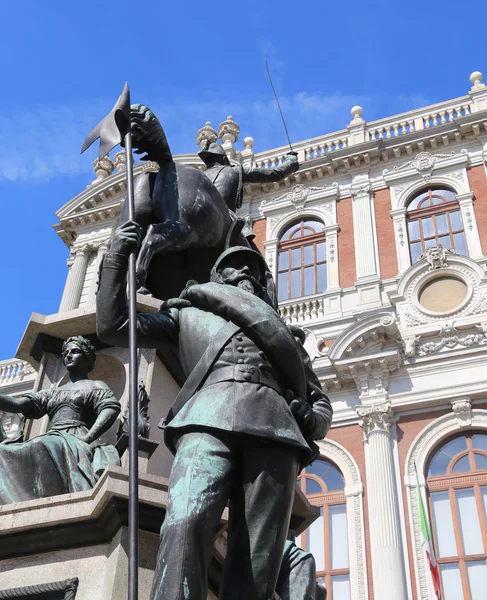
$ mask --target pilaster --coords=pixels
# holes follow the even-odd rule
[[[473,192],[467,192],[469,193],[457,194],[456,198],[459,204],[461,212],[468,252],[470,257],[476,259],[483,257],[479,234],[473,206]]]
[[[338,235],[339,225],[330,225],[323,228],[325,234],[326,244],[327,270],[327,290],[339,288],[338,252]]]
[[[374,213],[373,208],[373,193],[369,180],[357,177],[351,187],[351,193],[353,201],[353,215],[355,255],[357,279],[355,286],[358,292],[359,300],[359,307],[363,305],[381,305],[379,281],[380,277],[378,262],[378,252]]]
[[[406,217],[407,213],[407,208],[399,208],[401,209],[391,210],[389,213],[393,220],[395,234],[396,250],[398,261],[398,272],[400,274],[407,270],[411,265],[411,259],[409,249],[409,241]]]
[[[356,409],[365,435],[368,502],[374,596],[375,600],[407,600],[407,590],[404,559],[400,527],[398,499],[396,490],[391,442],[391,431],[394,421],[394,415],[390,402],[366,407],[360,406]]]

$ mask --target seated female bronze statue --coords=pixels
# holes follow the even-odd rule
[[[0,446],[0,505],[91,489],[107,466],[120,463],[118,454],[114,446],[100,444],[95,441],[112,426],[120,411],[120,403],[105,383],[88,379],[88,373],[93,369],[95,361],[95,349],[88,340],[80,336],[69,338],[63,345],[62,356],[70,381],[61,387],[45,389],[35,393],[26,393],[17,398],[0,395],[0,410],[13,413],[22,413],[29,419],[38,419],[47,414],[50,420],[47,432],[24,442]]]

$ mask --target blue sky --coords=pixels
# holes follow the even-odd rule
[[[150,105],[163,124],[173,152],[196,152],[195,133],[209,119],[215,127],[230,114],[241,127],[241,140],[249,135],[255,139],[255,152],[286,143],[266,74],[265,59],[269,63],[293,141],[344,128],[350,120],[350,109],[355,103],[363,106],[365,120],[372,120],[465,94],[469,88],[469,74],[476,69],[487,73],[487,58],[482,28],[487,14],[486,4],[478,1],[468,5],[436,1],[306,2],[242,0],[238,2],[165,1],[125,2],[19,0],[14,3],[3,3],[0,69],[2,97],[0,113],[0,196],[4,217],[0,248],[1,313],[0,360],[13,357],[31,312],[56,313],[65,281],[67,249],[50,226],[56,222],[54,212],[93,181],[92,162],[95,150],[80,157],[79,146],[92,127],[109,111],[128,79],[133,101]]]

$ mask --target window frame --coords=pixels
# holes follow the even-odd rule
[[[345,533],[348,539],[348,527],[349,527],[345,492],[343,487],[341,490],[323,491],[319,493],[306,494],[306,479],[310,479],[317,482],[322,488],[326,488],[326,484],[323,479],[312,473],[306,473],[306,469],[303,469],[298,477],[298,482],[301,490],[311,505],[318,507],[322,509],[323,521],[323,534],[325,569],[316,572],[316,579],[324,579],[324,584],[327,590],[327,600],[333,600],[332,593],[332,578],[335,576],[348,575],[349,581],[349,585],[351,585],[350,567],[350,551],[347,538],[348,562],[347,568],[331,569],[331,563],[332,553],[331,538],[330,507],[337,506],[343,506],[345,509],[345,513],[347,521],[347,530]],[[308,530],[305,530],[300,536],[300,546],[306,550],[308,547]],[[338,470],[343,478],[345,477],[337,465],[327,458],[321,456],[316,459],[330,464]]]
[[[411,264],[417,262],[413,255],[413,244],[421,243],[422,254],[429,246],[425,245],[429,240],[434,240],[436,247],[440,244],[445,245],[440,238],[444,238],[448,236],[450,247],[455,250],[455,242],[454,235],[462,233],[464,238],[465,247],[468,256],[468,250],[467,235],[463,221],[462,212],[458,200],[448,200],[444,199],[441,203],[433,204],[433,197],[445,198],[441,193],[447,191],[455,195],[455,191],[446,187],[431,187],[423,188],[414,194],[408,201],[406,205],[406,226],[408,235],[409,249]],[[430,205],[411,209],[409,207],[417,198],[426,193],[429,195],[422,202],[429,198]],[[447,220],[448,231],[440,234],[438,228],[437,217],[441,215],[445,215]],[[433,229],[433,235],[425,235],[423,227],[423,219],[431,218]],[[462,229],[454,229],[452,224],[451,213],[458,211],[462,226]],[[419,238],[412,238],[410,231],[410,223],[417,223],[419,231]]]
[[[280,275],[287,274],[287,290],[286,297],[281,298],[279,301],[284,302],[325,292],[328,284],[327,262],[328,263],[325,228],[325,224],[316,217],[304,217],[299,220],[291,224],[281,233],[277,249],[277,279],[278,297],[279,295],[279,283]],[[305,269],[313,267],[313,273],[314,291],[310,293],[305,293]],[[296,296],[292,296],[292,273],[299,270],[300,276],[300,293]],[[304,224],[309,221],[313,221],[322,227],[323,231],[308,234],[304,233],[305,229],[311,229],[311,227]],[[320,265],[324,265],[326,279],[324,289],[320,291],[320,284],[318,273]],[[304,247],[312,246],[313,257],[313,261],[309,263],[305,263]],[[292,251],[300,248],[300,261],[298,266],[294,267],[292,263]],[[324,260],[318,260],[318,244],[324,244],[325,254]],[[283,236],[290,232],[292,233],[299,230],[302,234],[298,237],[293,237],[283,240]],[[287,253],[287,268],[281,268],[281,254]]]
[[[477,469],[474,460],[475,453],[487,456],[487,450],[472,447],[472,435],[483,435],[487,438],[487,433],[476,430],[471,430],[444,440],[435,449],[428,461],[426,474],[433,459],[442,448],[449,442],[459,437],[466,437],[467,450],[463,450],[454,455],[448,464],[445,474],[425,477],[430,521],[432,528],[433,543],[436,559],[440,573],[440,584],[443,595],[443,585],[441,577],[441,564],[458,564],[464,598],[466,600],[471,598],[467,567],[467,562],[478,561],[483,561],[487,563],[487,517],[480,489],[482,487],[487,486],[487,469]],[[455,492],[462,489],[473,489],[484,549],[484,554],[465,554],[458,506]],[[448,491],[456,546],[458,555],[451,557],[439,557],[439,552],[433,508],[432,493]],[[470,470],[466,472],[456,473],[451,472],[459,459],[468,455],[469,459]]]

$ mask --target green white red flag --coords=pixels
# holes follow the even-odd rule
[[[417,471],[416,473],[417,493],[419,510],[421,539],[423,549],[424,549],[431,573],[434,590],[438,600],[441,600],[440,577],[433,546],[431,532],[422,498]]]

